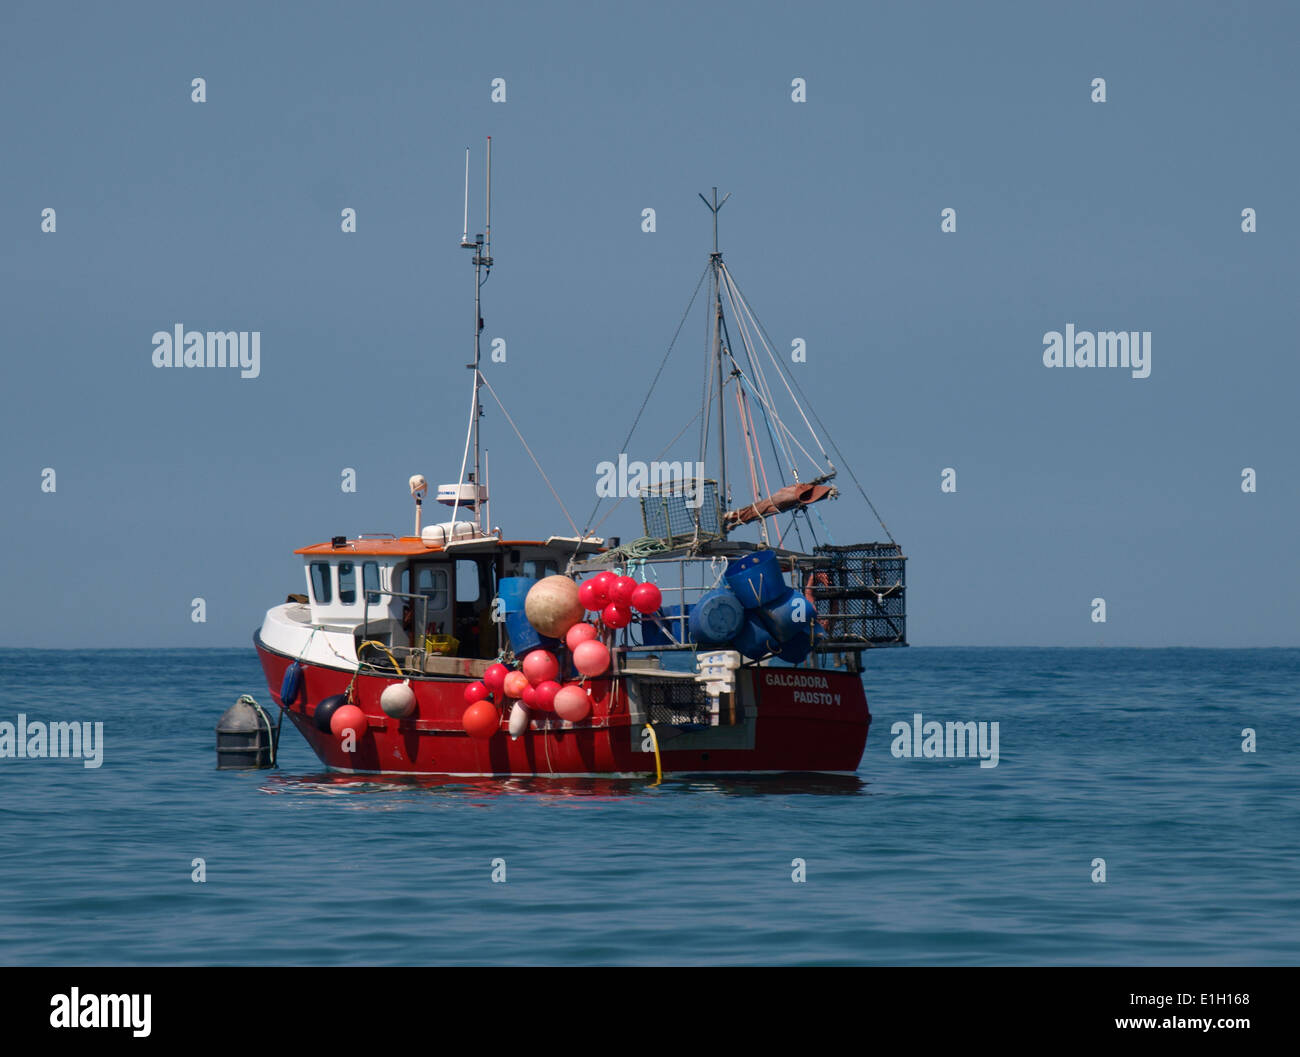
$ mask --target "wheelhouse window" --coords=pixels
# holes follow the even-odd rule
[[[523,561],[520,575],[526,577],[534,579],[541,579],[558,573],[558,563],[551,560],[530,559]]]
[[[467,604],[477,603],[480,599],[482,594],[480,582],[480,567],[477,562],[469,559],[461,559],[456,562],[456,599],[458,603]]]
[[[438,568],[430,566],[419,566],[416,571],[414,593],[426,596],[429,600],[429,609],[440,610],[447,607],[449,599],[448,571],[444,568]]]
[[[338,590],[339,602],[344,605],[355,605],[357,600],[356,583],[356,571],[355,564],[350,561],[340,561],[338,567]]]
[[[363,564],[363,584],[366,595],[367,604],[374,605],[380,603],[380,591],[379,568],[377,562],[370,561]]]
[[[331,577],[330,564],[326,562],[311,562],[311,578],[313,598],[317,605],[328,605],[332,600]]]

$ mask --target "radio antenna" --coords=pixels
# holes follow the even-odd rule
[[[470,150],[467,146],[465,161],[464,204],[463,231],[461,245],[462,248],[472,248],[475,244],[468,239],[468,195]]]

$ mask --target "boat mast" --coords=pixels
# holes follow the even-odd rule
[[[485,233],[476,234],[473,242],[469,241],[467,220],[468,202],[468,148],[466,164],[466,221],[461,247],[475,250],[473,261],[475,273],[474,320],[474,361],[466,366],[474,371],[473,389],[472,442],[474,453],[474,470],[471,480],[475,490],[474,514],[476,530],[482,531],[482,504],[478,500],[478,492],[482,479],[480,468],[480,434],[479,423],[482,413],[480,394],[481,334],[484,324],[481,314],[481,287],[493,263],[490,251],[491,140],[491,139],[490,135],[487,139],[486,156]]]
[[[722,257],[718,244],[718,213],[730,195],[729,191],[719,202],[717,188],[712,187],[712,201],[699,194],[701,199],[713,214],[713,250],[710,256],[715,304],[715,321],[713,345],[713,353],[716,365],[718,391],[717,410],[720,470],[719,475],[719,496],[722,507],[726,509],[729,503],[728,495],[725,435],[725,415],[723,395],[723,383],[722,304],[720,292],[721,267]]]

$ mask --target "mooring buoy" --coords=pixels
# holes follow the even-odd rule
[[[217,769],[263,769],[275,766],[279,731],[279,722],[272,726],[269,716],[251,695],[240,695],[235,703],[223,714],[216,727]]]

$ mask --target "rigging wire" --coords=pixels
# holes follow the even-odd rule
[[[765,412],[763,417],[771,440],[772,438],[771,420],[774,416],[777,420],[781,452],[777,452],[775,440],[773,445],[779,467],[783,455],[796,481],[800,479],[796,460],[781,430],[785,428],[783,422],[775,411],[775,402],[763,371],[761,360],[755,353],[750,335],[730,289],[728,289],[728,300],[736,319],[741,339],[753,378],[753,382],[757,388],[756,395],[774,410],[770,414]],[[784,473],[781,481],[784,485]]]
[[[764,347],[789,395],[814,441],[825,455],[825,449],[808,419],[801,405],[791,389],[787,374],[777,359],[769,339],[763,342]],[[729,293],[735,296],[735,304],[745,311],[737,314],[742,317],[748,316],[758,332],[767,335],[729,272],[724,265],[723,270],[727,280]]]
[[[687,306],[636,415],[633,420],[620,450],[625,452],[633,434],[672,352],[676,342],[694,304],[706,276],[711,268],[707,264],[698,281]],[[597,501],[586,521],[589,526],[598,511],[603,498],[598,496]]]
[[[799,482],[799,475],[793,459],[788,450],[788,446],[783,444],[778,447],[777,440],[772,428],[771,416],[764,411],[762,416],[765,429],[774,459],[774,466],[781,485],[785,487],[786,481],[785,471],[782,461],[782,450],[785,451],[787,461],[790,465],[795,480]],[[755,360],[745,335],[742,321],[741,329],[742,341],[745,345],[747,358],[752,371],[755,367]],[[748,379],[742,375],[742,383],[747,383]]]
[[[491,394],[526,451],[532,460],[543,480],[553,495],[569,523],[576,538],[580,535],[577,526],[538,460],[499,397],[486,378],[481,378],[482,385]]]
[[[659,453],[656,460],[667,452],[672,446],[690,427],[700,415],[702,411],[697,411]],[[601,526],[622,504],[629,496],[618,497],[617,501],[596,525],[592,526],[588,531],[593,534],[597,532]]]
[[[848,461],[844,456],[838,445],[830,434],[814,408],[809,405],[814,419],[821,428],[833,450],[847,471],[850,477],[891,542],[896,543],[890,531],[862,486]],[[771,352],[771,339],[744,297],[737,288],[741,303],[763,337],[768,350],[782,377],[785,382],[785,374],[775,357]],[[792,378],[785,383],[789,391],[789,381],[793,382],[794,387],[806,402],[807,398],[797,380]],[[826,449],[822,448],[824,454]],[[731,278],[728,271],[728,278]],[[734,286],[734,279],[731,284]],[[807,417],[804,422],[807,423]],[[800,409],[802,415],[802,407]],[[817,443],[821,447],[820,442]]]

